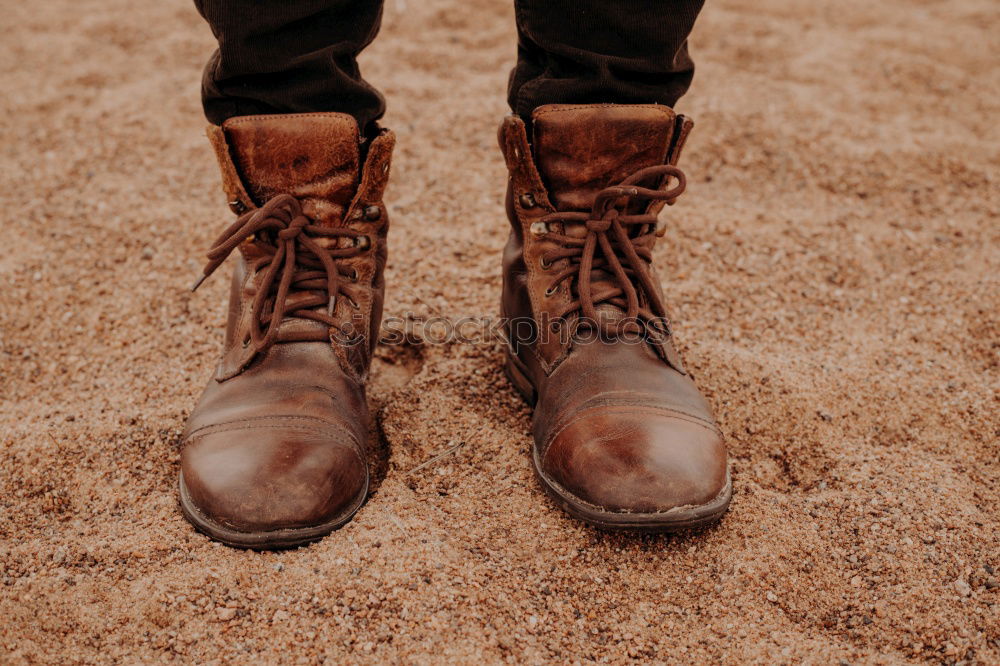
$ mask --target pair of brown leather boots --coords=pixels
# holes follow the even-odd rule
[[[523,120],[509,116],[500,127],[499,140],[510,173],[506,208],[512,229],[503,256],[502,316],[508,324],[506,371],[515,387],[533,404],[534,466],[544,488],[571,514],[604,529],[658,532],[701,526],[715,521],[726,511],[732,494],[725,447],[708,405],[684,369],[671,341],[662,291],[652,266],[652,249],[663,228],[658,214],[682,192],[686,181],[675,165],[692,123],[666,107],[654,105],[541,106],[533,115],[531,140]],[[231,207],[239,216],[210,249],[206,277],[237,249],[223,356],[186,427],[181,458],[180,497],[184,514],[199,530],[229,545],[254,548],[290,547],[313,541],[349,521],[365,500],[370,476],[365,444],[370,428],[364,388],[382,316],[388,218],[383,199],[395,137],[388,130],[363,143],[353,117],[336,112],[238,117],[210,130]]]

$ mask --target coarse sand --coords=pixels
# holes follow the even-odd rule
[[[379,425],[376,492],[350,525],[308,548],[280,553],[243,552],[214,544],[183,521],[175,498],[179,433],[220,351],[228,280],[217,278],[190,294],[210,242],[229,221],[198,102],[200,71],[213,46],[211,33],[188,1],[48,0],[2,3],[0,26],[0,217],[0,663],[146,662],[619,662],[631,660],[683,663],[1000,663],[1000,277],[1000,27],[995,0],[709,1],[690,43],[699,71],[679,109],[697,121],[682,164],[690,179],[656,253],[683,355],[715,409],[730,446],[735,487],[732,509],[717,527],[698,534],[663,537],[606,536],[567,518],[542,494],[530,470],[529,410],[502,376],[500,344],[413,344],[380,349],[369,394]],[[391,216],[388,315],[493,316],[498,309],[505,173],[494,139],[515,50],[512,6],[507,0],[388,0],[382,35],[362,58],[363,70],[390,100],[385,122],[400,138],[388,198]]]

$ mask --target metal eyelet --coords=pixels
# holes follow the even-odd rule
[[[365,220],[370,221],[375,221],[381,218],[382,212],[380,207],[376,205],[372,205],[366,207],[363,212],[363,216]]]
[[[229,207],[235,214],[239,215],[247,211],[248,209],[247,205],[239,199],[228,202]]]
[[[534,208],[537,204],[534,197],[532,193],[523,193],[519,198],[519,201],[521,206],[526,209],[530,209]]]
[[[248,335],[243,339],[242,343],[242,347],[245,349],[249,347],[251,341],[251,337]]]
[[[357,282],[359,278],[359,273],[357,269],[358,268],[352,268],[352,271],[350,275],[349,274],[349,279],[353,282]]]
[[[544,235],[549,232],[548,224],[543,222],[533,222],[530,226],[529,230],[532,235],[536,237],[540,237]]]
[[[558,290],[558,287],[555,285],[551,286],[545,290],[544,295],[546,297],[550,297],[554,295]]]
[[[371,244],[370,237],[363,235],[354,237],[353,245],[358,248],[364,250],[369,248]]]
[[[547,271],[552,268],[552,263],[546,261],[543,255],[542,257],[539,258],[539,265],[543,271]]]

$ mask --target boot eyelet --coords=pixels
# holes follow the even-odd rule
[[[238,215],[242,214],[248,210],[248,208],[244,202],[238,199],[228,202],[231,211]]]
[[[547,271],[552,268],[552,263],[546,261],[544,256],[539,258],[539,264],[542,270]]]
[[[529,230],[531,234],[537,238],[542,236],[549,232],[548,224],[544,222],[533,222],[530,226]]]
[[[534,196],[530,193],[526,193],[519,196],[519,201],[522,208],[528,209],[532,209],[537,205]]]
[[[251,340],[251,336],[247,335],[248,336],[245,336],[242,342],[242,347],[245,349],[249,347]]]
[[[356,268],[352,268],[349,278],[352,282],[357,282],[359,278],[359,274],[357,269]]]
[[[558,287],[555,285],[551,286],[545,290],[544,295],[546,297],[550,297],[554,295],[558,290]]]
[[[368,221],[375,221],[381,218],[381,208],[376,205],[371,205],[364,208],[363,215],[364,219]]]
[[[353,245],[358,248],[364,250],[369,248],[371,244],[370,237],[363,235],[354,237]]]

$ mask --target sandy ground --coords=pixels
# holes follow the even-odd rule
[[[203,131],[197,84],[212,38],[189,3],[112,0],[3,1],[0,25],[0,158],[3,240],[0,259],[0,662],[211,661],[621,661],[815,663],[1000,662],[1000,370],[1000,243],[998,23],[994,1],[711,1],[692,39],[699,75],[680,108],[698,122],[683,163],[692,182],[657,253],[682,347],[729,438],[737,493],[721,525],[701,534],[669,538],[605,536],[564,517],[538,489],[529,468],[529,412],[502,377],[498,345],[419,345],[380,351],[370,396],[383,432],[382,482],[351,525],[310,548],[277,554],[231,551],[194,532],[177,511],[175,483],[181,425],[218,355],[227,280],[213,280],[194,296],[187,291],[211,240],[230,219]],[[400,135],[393,184],[389,314],[492,315],[497,309],[504,173],[494,138],[514,49],[511,9],[504,0],[389,0],[383,35],[363,58],[367,74],[391,99],[386,123]],[[460,444],[451,454],[414,472],[415,467]]]

